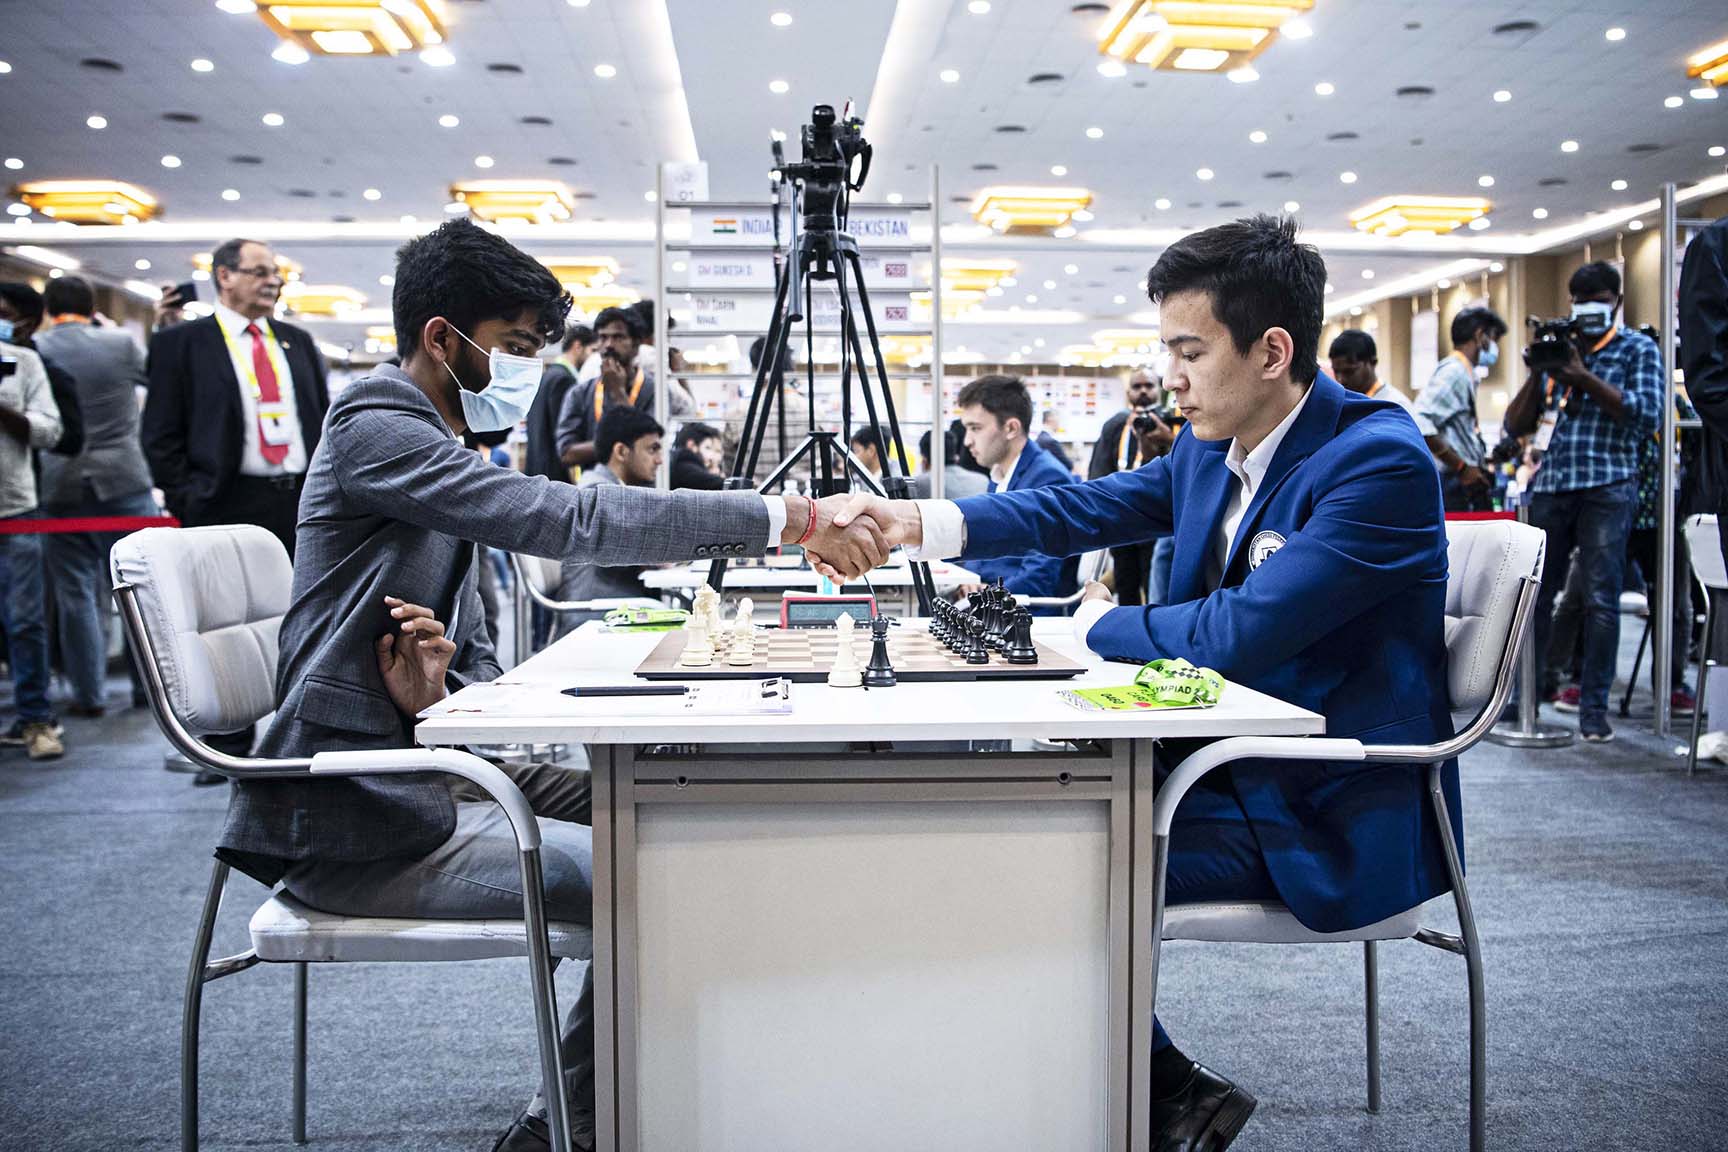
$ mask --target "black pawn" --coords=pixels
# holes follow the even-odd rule
[[[1008,663],[1015,665],[1030,665],[1039,663],[1038,653],[1031,637],[1032,617],[1029,610],[1022,608],[1015,613],[1005,654]]]
[[[975,618],[968,623],[965,651],[966,663],[970,665],[984,665],[989,663],[989,656],[984,636],[985,626],[983,620]]]
[[[887,649],[887,639],[889,624],[888,618],[879,618],[871,622],[872,648],[870,659],[862,675],[862,684],[867,687],[891,687],[897,685],[897,678],[889,660]]]

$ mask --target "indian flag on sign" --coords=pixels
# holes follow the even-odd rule
[[[711,232],[716,235],[736,235],[738,231],[738,218],[718,218],[713,218]]]

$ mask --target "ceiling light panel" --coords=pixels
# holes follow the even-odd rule
[[[442,44],[446,36],[442,4],[435,0],[274,0],[259,7],[259,16],[278,36],[315,55],[395,55]]]
[[[473,216],[492,222],[514,220],[542,224],[560,223],[569,220],[574,212],[574,197],[569,186],[560,181],[527,179],[521,180],[499,179],[460,181],[449,186],[452,202],[463,204]]]
[[[1088,208],[1093,195],[1084,188],[1025,186],[993,186],[981,191],[972,204],[972,214],[979,223],[999,233],[1045,231],[1067,226],[1076,211]]]
[[[16,186],[14,192],[18,199],[39,213],[59,221],[80,225],[118,225],[135,223],[153,218],[160,206],[154,196],[135,185],[112,180],[48,180],[23,183]]]
[[[1356,229],[1376,235],[1392,237],[1415,233],[1440,234],[1447,233],[1486,215],[1491,208],[1489,200],[1475,197],[1389,196],[1365,205],[1350,214],[1350,222]]]
[[[1249,65],[1274,41],[1284,24],[1312,7],[1313,0],[1118,0],[1098,30],[1099,53],[1118,61],[1130,61],[1154,68],[1176,71],[1234,73],[1232,78],[1243,83],[1258,76]]]

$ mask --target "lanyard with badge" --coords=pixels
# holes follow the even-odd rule
[[[596,378],[593,401],[593,414],[596,426],[603,415],[604,397],[605,389],[602,380]],[[642,390],[645,378],[644,370],[638,366],[633,385],[628,398],[629,406],[635,406]]]
[[[1554,379],[1551,375],[1545,380],[1544,411],[1532,441],[1532,448],[1541,454],[1548,451],[1556,431],[1562,411],[1573,391],[1569,385],[1565,394],[1558,397]],[[1594,356],[1610,343],[1618,335],[1618,327],[1613,325],[1589,351],[1588,355]]]
[[[259,331],[266,354],[277,377],[277,399],[268,401],[263,398],[251,350],[243,344],[244,330],[236,335],[225,322],[221,327],[233,361],[243,369],[245,381],[257,412],[259,431],[264,443],[273,447],[290,446],[293,439],[289,403],[282,390],[282,380],[288,374],[273,333],[260,326]]]

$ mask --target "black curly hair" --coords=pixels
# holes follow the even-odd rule
[[[486,320],[515,317],[527,310],[534,315],[533,326],[546,344],[560,339],[573,301],[548,268],[500,237],[466,220],[451,220],[431,232],[407,242],[398,251],[392,302],[398,351],[405,361],[418,353],[420,335],[431,318],[442,317],[469,335],[477,324]]]

